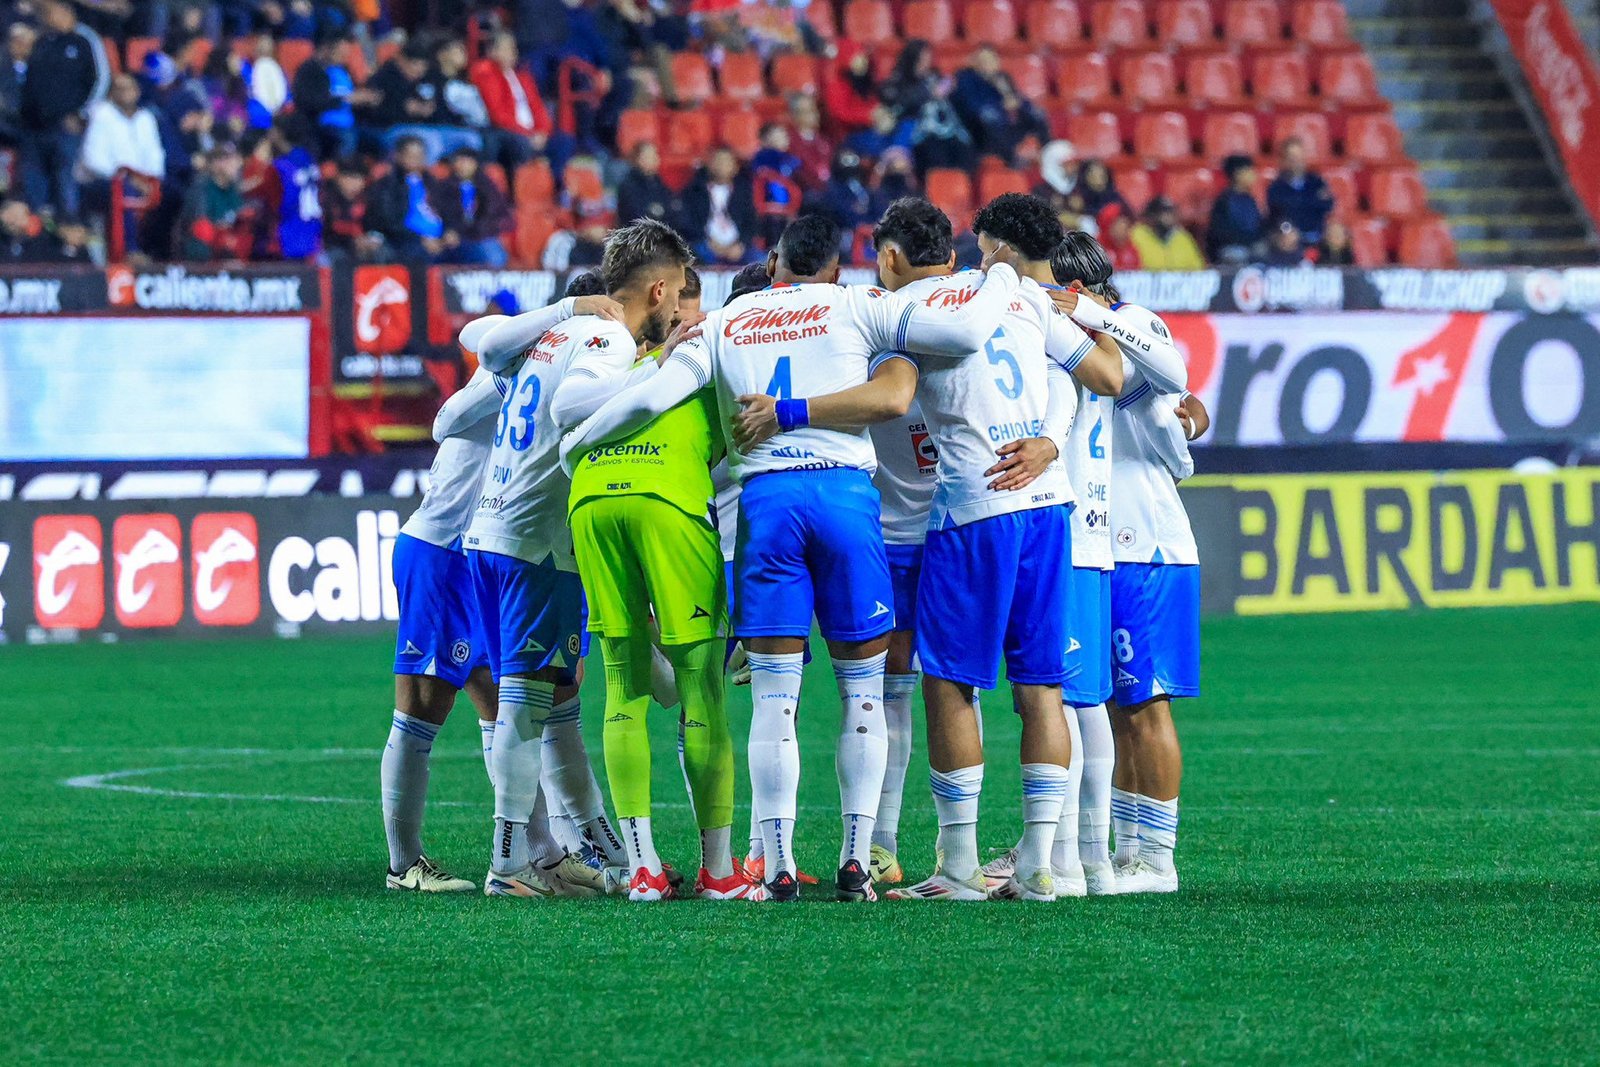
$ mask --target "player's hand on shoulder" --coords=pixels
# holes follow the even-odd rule
[[[624,310],[620,304],[608,296],[595,294],[579,297],[575,300],[574,311],[575,316],[594,316],[622,323]]]
[[[1174,412],[1182,422],[1185,430],[1186,438],[1190,441],[1196,440],[1208,430],[1211,422],[1208,410],[1200,400],[1191,394],[1184,394]]]
[[[1043,437],[1033,437],[1010,442],[997,450],[999,461],[985,472],[985,476],[994,478],[987,487],[994,491],[1008,491],[1024,488],[1042,475],[1059,456],[1059,448],[1053,440]]]
[[[1062,313],[1070,316],[1077,306],[1079,297],[1079,290],[1075,288],[1058,289],[1053,288],[1046,291],[1057,310]]]
[[[763,394],[745,394],[738,398],[742,409],[731,422],[735,446],[742,453],[747,453],[754,447],[776,435],[779,431],[775,397]]]
[[[672,330],[662,348],[658,359],[658,363],[664,363],[678,346],[687,341],[701,336],[705,314],[696,313],[684,319]]]

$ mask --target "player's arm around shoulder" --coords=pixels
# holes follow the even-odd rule
[[[711,380],[711,364],[705,337],[701,336],[679,343],[670,338],[658,369],[646,364],[641,370],[647,375],[618,392],[562,439],[560,453],[562,466],[570,473],[578,458],[590,449],[628,435],[705,387]]]
[[[851,430],[905,416],[915,398],[919,372],[915,360],[902,352],[887,352],[873,360],[868,382],[838,392],[810,398],[782,400],[763,394],[748,394],[738,397],[742,409],[733,421],[734,445],[743,453],[781,432],[811,426],[842,430]]]
[[[1048,305],[1041,312],[1045,317],[1047,338],[1069,336],[1055,333],[1060,325],[1070,325],[1092,340],[1092,347],[1081,355],[1068,369],[1076,379],[1092,392],[1103,397],[1114,398],[1122,394],[1125,383],[1123,352],[1114,339],[1101,331],[1090,330],[1074,319],[1073,313],[1086,299],[1081,292],[1071,289],[1044,290],[1041,286],[1038,290]],[[1051,353],[1053,360],[1056,354],[1052,348]]]
[[[506,380],[480,367],[473,375],[466,385],[447,399],[436,414],[432,429],[433,439],[439,443],[468,431],[485,419],[496,414],[509,387]]]
[[[881,351],[913,352],[939,356],[963,357],[981,349],[999,327],[1018,290],[1020,278],[1009,263],[997,262],[988,266],[983,283],[972,297],[956,308],[933,307],[898,293],[883,293],[879,300],[882,307],[876,317],[878,330],[873,347]]]
[[[590,416],[625,383],[637,360],[637,345],[626,327],[614,321],[598,318],[570,319],[565,327],[579,326],[567,342],[574,347],[551,400],[551,416],[559,427],[565,428],[573,426]]]

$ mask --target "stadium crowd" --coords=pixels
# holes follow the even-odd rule
[[[1197,269],[1209,263],[1352,263],[1351,233],[1329,216],[1335,199],[1296,136],[1278,140],[1279,172],[1264,188],[1250,154],[1215,160],[1227,179],[1206,220],[1164,195],[1124,195],[1109,163],[1056,136],[1041,102],[1019,89],[994,46],[979,43],[954,72],[942,73],[932,45],[912,38],[887,65],[842,34],[826,35],[811,23],[821,6],[691,0],[520,0],[505,7],[458,5],[443,25],[382,0],[13,0],[0,6],[9,62],[0,65],[0,147],[9,152],[0,255],[11,262],[85,259],[100,254],[196,261],[339,259],[571,267],[597,264],[604,235],[614,223],[648,216],[687,233],[705,264],[739,265],[760,259],[783,223],[800,211],[826,213],[845,233],[847,263],[871,259],[865,228],[895,198],[917,192],[948,206],[937,185],[951,175],[978,182],[988,173],[1049,198],[1068,227],[1099,235],[1120,269]],[[677,62],[691,48],[728,84],[740,65],[761,68],[801,56],[820,73],[816,87],[761,100],[761,121],[742,146],[725,135],[692,156],[668,149],[664,128],[700,110]],[[513,180],[531,164],[548,165],[549,209],[522,241]],[[662,125],[641,133],[629,116],[664,113]],[[557,107],[564,78],[575,103]]]

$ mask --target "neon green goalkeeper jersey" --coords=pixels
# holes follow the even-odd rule
[[[663,499],[695,518],[709,519],[714,491],[710,470],[723,452],[722,438],[716,427],[717,402],[713,390],[708,387],[673,407],[636,432],[587,452],[573,470],[568,517],[586,500],[601,496],[650,495]]]

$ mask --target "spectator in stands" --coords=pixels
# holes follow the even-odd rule
[[[434,205],[441,200],[429,171],[427,150],[421,138],[405,134],[396,141],[393,152],[393,169],[388,175],[372,184],[367,193],[366,226],[384,239],[389,255],[404,260],[426,259],[447,252],[446,229]]]
[[[374,72],[366,87],[378,97],[360,116],[367,139],[392,147],[401,136],[417,136],[425,142],[430,159],[438,158],[462,142],[445,132],[450,119],[440,95],[440,83],[432,75],[429,46],[425,40],[413,39]],[[474,147],[481,148],[481,141],[474,138]]]
[[[369,230],[366,221],[367,174],[365,168],[355,160],[340,162],[332,182],[322,188],[323,244],[332,257],[365,262],[378,259],[384,248],[383,237]]]
[[[448,249],[440,258],[440,262],[482,265],[497,269],[505,266],[509,258],[501,235],[512,227],[512,211],[508,199],[495,182],[483,176],[479,157],[468,148],[457,148],[447,158],[450,175],[435,187],[435,208],[445,227]]]
[[[585,201],[579,204],[575,212],[575,229],[561,230],[551,236],[542,255],[541,265],[545,270],[564,271],[572,268],[593,267],[601,264],[606,240],[612,220],[607,214],[603,202]]]
[[[1320,266],[1353,266],[1355,261],[1349,230],[1339,221],[1331,219],[1325,224],[1322,240],[1317,247],[1315,260]]]
[[[1106,251],[1115,270],[1139,270],[1142,266],[1138,250],[1131,241],[1131,214],[1126,205],[1119,200],[1105,203],[1096,216],[1098,239]]]
[[[483,143],[486,156],[495,161],[501,156],[498,133],[492,130],[485,101],[468,74],[468,56],[466,47],[462,39],[452,36],[442,36],[435,42],[433,54],[433,66],[429,78],[436,86],[437,96],[441,104],[440,121],[476,132]],[[492,135],[495,142],[491,147],[488,139]]]
[[[1260,206],[1254,192],[1257,173],[1252,159],[1245,155],[1231,155],[1224,160],[1222,166],[1228,185],[1212,204],[1207,234],[1207,247],[1212,261],[1221,264],[1239,264],[1248,262],[1260,252],[1265,233],[1265,226]]]
[[[920,189],[917,181],[913,159],[909,150],[903,147],[893,146],[884,151],[874,167],[872,185],[873,197],[871,214],[873,218],[880,218],[892,202],[903,197],[919,195]]]
[[[901,50],[888,76],[879,87],[879,97],[894,113],[897,120],[916,121],[925,105],[940,98],[940,80],[934,69],[932,48],[925,40],[913,39],[907,42]]]
[[[1073,166],[1075,151],[1071,143],[1065,140],[1056,140],[1043,145],[1040,158],[1040,181],[1034,189],[1034,194],[1049,203],[1068,229],[1080,229],[1082,216],[1080,202],[1071,199],[1077,183],[1077,168]]]
[[[11,197],[0,204],[0,262],[15,263],[41,263],[54,261],[57,257],[54,244],[41,228],[40,220],[35,217],[25,201]]]
[[[246,73],[251,99],[268,115],[276,115],[288,100],[289,88],[285,74],[276,57],[276,44],[271,35],[265,32],[254,35],[252,57]]]
[[[1116,187],[1114,177],[1104,161],[1092,157],[1081,164],[1073,192],[1081,201],[1078,207],[1079,212],[1097,220],[1107,205],[1116,204],[1125,217],[1132,217],[1132,209]]]
[[[581,72],[575,72],[575,88],[598,92],[602,98],[598,106],[582,103],[574,106],[574,117],[577,124],[579,147],[587,151],[597,151],[614,142],[618,119],[630,96],[629,57],[608,32],[597,10],[589,6],[585,0],[562,0],[560,11],[566,22],[566,33],[557,46],[556,62],[569,57],[582,61],[599,71],[597,77],[591,78]],[[550,66],[550,82],[541,82],[547,89],[552,88],[556,64]]]
[[[257,127],[251,116],[251,99],[248,85],[245,79],[243,60],[223,41],[207,57],[200,81],[207,96],[213,120],[214,136],[235,140],[241,138],[247,129]]]
[[[618,219],[623,225],[640,218],[647,218],[670,224],[673,210],[673,193],[660,176],[660,153],[654,142],[643,142],[635,147],[628,170],[618,185],[616,195]]]
[[[236,146],[226,143],[213,148],[207,155],[205,170],[191,185],[185,196],[179,218],[176,249],[185,261],[246,260],[251,252],[257,218],[247,207],[240,185],[242,159]]]
[[[124,73],[113,79],[109,97],[91,106],[80,161],[80,172],[84,199],[89,210],[101,215],[110,209],[112,184],[118,172],[124,169],[160,182],[165,174],[165,154],[155,114],[140,105],[141,89],[136,79]],[[139,251],[137,216],[128,210],[123,221],[127,251]]]
[[[749,260],[758,225],[750,177],[742,169],[735,153],[727,147],[718,147],[684,192],[679,229],[696,248],[699,258],[709,264],[742,264]]]
[[[1175,204],[1165,196],[1157,196],[1147,204],[1142,221],[1132,227],[1129,239],[1139,254],[1141,269],[1158,271],[1175,270],[1192,271],[1204,269],[1205,260],[1195,239],[1179,222]]]
[[[821,112],[814,97],[795,93],[790,100],[790,115],[792,127],[790,150],[800,161],[801,165],[793,177],[806,191],[817,189],[826,183],[833,156],[833,147],[821,131]]]
[[[873,220],[873,195],[868,183],[868,175],[859,156],[847,147],[837,153],[831,167],[829,181],[818,193],[806,198],[806,207],[808,214],[813,209],[833,220],[841,230],[841,253],[848,262],[856,228]]]
[[[879,103],[872,109],[869,128],[852,133],[844,143],[864,159],[878,161],[892,146],[908,150],[912,149],[914,124],[909,121],[898,121],[895,112],[886,105]]]
[[[872,128],[878,97],[878,87],[872,71],[870,54],[854,41],[839,40],[822,89],[823,104],[834,137],[843,138]]]
[[[1003,71],[998,52],[986,44],[973,52],[968,66],[958,73],[949,99],[965,126],[978,153],[997,156],[1010,165],[1014,163],[1018,144],[1030,135],[1042,144],[1049,136],[1049,122],[1041,110],[1018,93],[1012,79]]]
[[[265,214],[266,254],[276,258],[308,261],[322,252],[324,222],[321,204],[321,170],[314,153],[314,132],[305,116],[288,112],[274,122],[267,139],[271,149],[272,161],[266,173],[258,195]]]
[[[21,100],[31,55],[37,39],[37,33],[30,23],[18,21],[9,26],[6,35],[6,53],[0,60],[0,143],[16,145],[21,137],[19,124]]]
[[[1302,235],[1294,225],[1287,220],[1283,220],[1272,227],[1269,233],[1266,250],[1260,261],[1266,266],[1281,267],[1294,267],[1308,263],[1308,253]]]
[[[110,68],[98,35],[79,24],[74,6],[64,0],[44,0],[38,5],[46,31],[32,49],[19,103],[19,166],[23,188],[30,204],[38,210],[50,209],[73,217],[80,212],[80,192],[73,172],[80,153],[85,126],[84,113],[90,105],[104,97],[109,88]]]
[[[491,38],[485,55],[471,67],[471,76],[482,97],[493,127],[500,132],[500,161],[509,173],[536,154],[548,156],[554,173],[559,174],[574,151],[570,138],[558,132],[532,78],[518,66],[518,52],[516,38],[508,32],[498,32]],[[486,155],[490,154],[486,141]]]
[[[759,134],[759,147],[748,162],[752,171],[770,170],[785,178],[794,179],[802,167],[802,161],[790,149],[792,143],[789,131],[781,122],[767,122],[761,128]]]
[[[669,4],[661,4],[665,17],[660,17],[654,7],[644,0],[611,0],[598,9],[598,24],[615,50],[631,60],[626,74],[633,85],[626,87],[629,98],[641,87],[652,84],[660,86],[662,99],[669,107],[676,108],[679,104],[672,72],[672,54],[687,48],[689,43],[687,20],[672,13]]]
[[[355,38],[347,31],[326,31],[318,37],[315,52],[295,72],[291,93],[297,110],[311,118],[317,126],[321,157],[344,159],[353,155],[357,146],[355,107],[364,107],[377,101],[380,97],[373,90],[356,85],[348,65],[348,54]]]
[[[93,266],[93,259],[91,241],[92,234],[88,226],[79,218],[68,216],[54,220],[56,243],[54,261],[60,263]]]
[[[1283,222],[1291,223],[1305,243],[1314,244],[1320,241],[1325,223],[1333,205],[1333,197],[1326,183],[1320,175],[1308,169],[1305,146],[1300,137],[1290,136],[1280,146],[1280,172],[1267,188],[1267,201],[1269,220],[1275,226]]]

